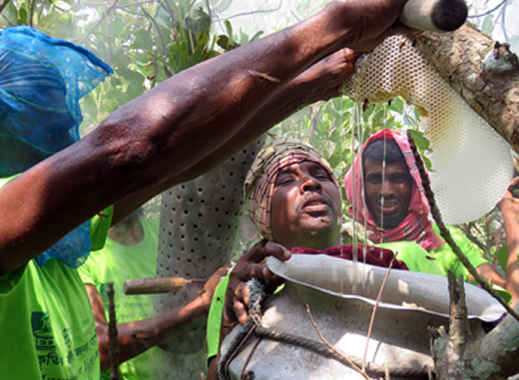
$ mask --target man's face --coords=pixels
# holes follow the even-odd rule
[[[297,164],[293,164],[280,170],[278,174],[271,203],[271,225],[274,240],[282,244],[289,249],[295,246],[301,246],[319,249],[323,249],[338,243],[339,229],[338,223],[341,207],[339,190],[327,172],[320,164],[312,161],[304,161]]]
[[[409,173],[407,166],[404,162],[387,163],[383,174],[382,162],[369,158],[364,161],[365,197],[367,206],[377,225],[384,228],[394,228],[398,226],[407,215],[412,191],[412,178]]]

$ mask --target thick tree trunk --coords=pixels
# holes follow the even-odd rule
[[[435,68],[442,77],[462,96],[465,101],[501,135],[512,145],[515,151],[519,153],[519,64],[515,55],[509,52],[506,46],[495,42],[479,31],[468,25],[464,25],[454,33],[419,32],[413,38],[416,47]]]
[[[519,373],[519,361],[517,360],[519,353],[519,322],[511,316],[508,315],[491,331],[484,337],[472,343],[469,349],[470,354],[473,358],[471,364],[475,379],[499,379],[501,376],[505,378]],[[515,311],[519,309],[516,306]]]
[[[451,376],[448,371],[453,368],[449,366],[448,348],[451,343],[450,335],[447,335],[444,328],[433,331],[433,335],[431,349],[433,357],[435,361],[436,373],[439,380],[447,380],[457,378],[480,380],[496,380],[505,379],[519,373],[519,364],[517,360],[519,352],[519,323],[512,316],[507,316],[502,322],[489,333],[482,337],[477,338],[468,343],[462,358],[460,358],[456,364],[455,369],[457,372],[457,376]]]

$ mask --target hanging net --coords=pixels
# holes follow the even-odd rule
[[[431,156],[432,170],[429,174],[436,202],[446,224],[459,224],[477,219],[491,210],[502,197],[513,175],[513,164],[510,146],[500,135],[463,100],[421,55],[407,36],[397,34],[388,37],[371,53],[362,57],[357,61],[355,74],[345,83],[344,94],[358,101],[385,102],[397,96],[402,96],[406,101],[419,109],[421,114],[420,127],[430,141],[432,152]]]

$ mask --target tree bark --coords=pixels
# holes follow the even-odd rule
[[[473,342],[468,350],[473,359],[470,362],[475,379],[498,379],[505,378],[519,373],[519,362],[517,359],[519,355],[519,322],[509,315],[508,315],[491,331],[485,336]],[[517,306],[515,310],[519,309]]]
[[[516,56],[508,50],[506,45],[497,43],[473,27],[466,24],[453,33],[419,32],[412,37],[416,47],[435,68],[440,75],[462,96],[465,101],[501,135],[510,143],[515,151],[519,153],[519,64]]]

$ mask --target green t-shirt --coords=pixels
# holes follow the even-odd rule
[[[442,275],[446,276],[449,270],[453,272],[457,277],[462,276],[466,281],[469,276],[468,271],[459,260],[448,244],[444,244],[432,251],[427,251],[415,242],[400,241],[396,242],[377,244],[375,246],[386,248],[392,250],[398,259],[404,261],[410,270],[418,272]],[[481,250],[474,244],[456,227],[447,227],[450,232],[453,239],[475,268],[482,264],[488,262],[482,255]],[[439,230],[435,224],[433,229],[438,236]]]
[[[145,218],[141,218],[144,234],[143,240],[137,244],[130,246],[121,244],[107,237],[103,250],[91,253],[87,261],[78,269],[83,283],[94,285],[102,298],[108,320],[107,283],[113,281],[115,294],[114,299],[116,307],[117,323],[124,323],[152,317],[155,299],[153,295],[123,295],[124,280],[132,278],[149,277],[156,277],[156,270],[158,243],[158,223]],[[155,351],[160,349],[155,347],[148,350],[132,359],[122,363],[119,367],[122,379],[131,380],[157,379],[157,368]],[[109,376],[108,372],[103,374],[103,378]]]
[[[5,379],[22,380],[30,379],[85,380],[98,380],[100,376],[100,366],[97,339],[93,315],[85,289],[76,270],[64,265],[58,260],[51,260],[41,267],[32,259],[29,263],[15,271],[0,277],[0,325],[2,329],[2,345],[3,353],[0,358],[0,372]]]
[[[86,291],[76,270],[69,267],[58,260],[50,260],[41,267],[34,259],[22,267],[8,274],[0,276],[0,323],[2,335],[2,348],[5,352],[0,355],[0,372],[5,379],[22,380],[30,379],[57,380],[98,380],[100,376],[100,366],[95,323]],[[0,188],[15,177],[0,178]]]

